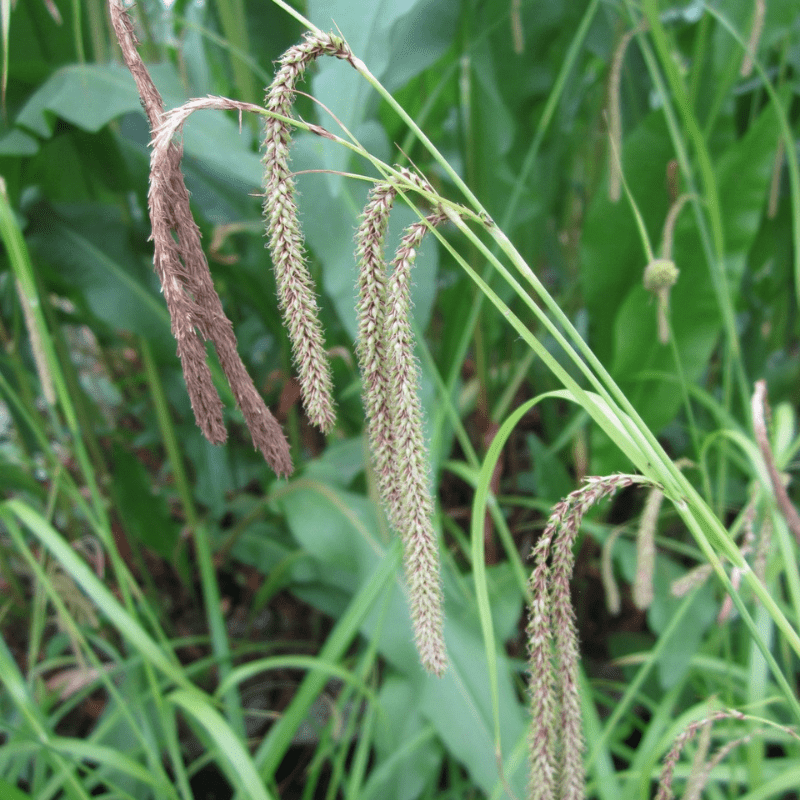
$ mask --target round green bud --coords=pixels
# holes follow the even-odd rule
[[[678,277],[679,271],[671,259],[654,259],[645,269],[643,278],[644,286],[648,291],[655,293],[668,289],[676,283]]]

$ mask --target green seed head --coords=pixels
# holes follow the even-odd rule
[[[645,269],[643,278],[644,286],[647,290],[653,293],[658,293],[668,289],[676,283],[678,277],[679,271],[672,260],[663,258],[653,260]]]

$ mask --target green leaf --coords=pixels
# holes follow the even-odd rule
[[[211,706],[206,697],[196,691],[183,689],[173,692],[168,699],[180,708],[193,722],[197,723],[204,737],[212,743],[216,762],[224,768],[233,786],[241,789],[250,800],[269,800],[272,796],[267,790],[259,777],[253,761],[242,740],[230,727],[224,718]]]
[[[24,469],[18,465],[5,460],[4,456],[0,456],[0,485],[2,485],[4,492],[8,493],[21,491],[30,493],[33,496],[41,500],[45,500],[46,496],[45,488],[38,482]]]
[[[39,148],[38,142],[32,137],[18,129],[14,129],[0,137],[0,156],[27,156],[35,154]]]
[[[383,625],[377,627],[382,617],[382,608],[372,609],[361,627],[362,633],[371,639],[378,637],[378,650],[397,670],[405,675],[419,693],[419,706],[453,755],[466,766],[477,785],[490,793],[499,783],[494,748],[492,706],[486,688],[488,680],[485,650],[474,602],[465,598],[455,575],[445,566],[443,577],[446,602],[445,637],[449,655],[449,667],[443,678],[428,677],[422,670],[414,647],[408,606],[399,575]],[[373,505],[365,498],[311,480],[299,479],[290,483],[280,501],[293,535],[319,565],[320,580],[332,583],[349,595],[368,580],[384,556],[386,545],[377,537],[380,530]],[[503,726],[502,746],[505,759],[524,735],[526,712],[518,700],[514,686],[514,672],[502,646],[497,649],[499,708]],[[493,586],[503,588],[516,604],[518,617],[521,600],[514,581],[493,582]],[[506,777],[519,797],[524,796],[525,777],[519,769]],[[498,627],[508,629],[507,603],[503,601],[498,604],[504,611]]]
[[[37,207],[37,216],[31,215],[32,229],[29,240],[40,260],[53,266],[56,277],[70,293],[79,292],[95,316],[117,330],[127,330],[172,347],[168,313],[165,304],[156,291],[157,280],[145,261],[134,253],[128,243],[128,231],[117,208],[107,205],[76,205],[52,207]]]
[[[305,471],[306,476],[325,483],[337,485],[342,488],[349,486],[357,475],[364,470],[365,444],[363,437],[358,437],[331,443],[319,457],[309,464]]]
[[[730,279],[737,289],[743,275],[748,253],[752,245],[766,207],[780,131],[774,108],[770,103],[748,128],[746,133],[723,153],[718,160],[715,171],[720,188],[720,198],[721,212],[725,230],[726,268]]]
[[[766,202],[778,133],[777,118],[769,106],[743,138],[731,145],[718,159],[715,172],[718,183],[725,231],[725,265],[735,303],[748,252],[754,240]],[[661,430],[676,414],[681,403],[681,395],[667,382],[642,382],[637,379],[638,372],[651,371],[676,374],[671,348],[660,344],[656,332],[656,308],[639,282],[631,290],[621,307],[615,321],[615,354],[612,373],[646,422],[655,431]],[[708,266],[703,257],[701,244],[695,232],[691,211],[686,209],[676,229],[674,256],[681,273],[670,297],[670,320],[677,343],[686,382],[693,383],[701,376],[716,345],[721,327],[721,316],[716,303]]]
[[[530,455],[530,459],[533,466],[533,492],[536,496],[555,502],[570,493],[574,487],[574,479],[570,477],[563,463],[554,452],[547,448],[544,444],[535,434],[530,433],[525,438]]]
[[[350,181],[343,183],[336,197],[327,176],[301,175],[299,202],[301,222],[307,242],[322,265],[322,281],[326,294],[331,298],[339,318],[352,340],[356,339],[358,329],[356,309],[357,289],[357,272],[353,234],[359,223],[361,211],[366,199],[366,186]],[[426,236],[419,250],[412,274],[411,296],[414,318],[421,331],[427,327],[435,301],[439,259],[438,248],[433,236]],[[298,171],[319,168],[327,149],[324,141],[313,135],[297,135],[294,140],[292,152],[292,169]],[[386,239],[386,258],[390,261],[404,229],[419,218],[399,199],[391,214]]]
[[[459,18],[460,4],[451,0],[406,0],[398,3],[385,3],[379,17],[381,25],[390,26],[387,39],[391,46],[386,48],[388,63],[381,73],[383,83],[391,93],[404,86],[414,77],[436,63],[452,44]],[[371,56],[383,57],[374,46]],[[367,63],[375,75],[372,61]],[[377,44],[370,40],[369,45]],[[380,67],[378,61],[375,66]]]
[[[4,779],[0,777],[0,793],[7,800],[33,800],[32,796],[13,785]]]
[[[680,636],[670,637],[657,659],[658,673],[661,685],[665,690],[670,689],[683,679],[690,666],[691,661],[700,648],[704,635],[713,622],[719,609],[710,580],[697,591],[680,629]],[[657,559],[657,574],[654,581],[654,600],[648,612],[649,627],[658,634],[662,634],[667,628],[684,599],[673,596],[671,586],[673,581],[685,575],[685,571],[664,553],[659,553]]]
[[[611,363],[616,341],[614,330],[618,311],[632,288],[640,286],[645,265],[645,257],[631,210],[624,199],[615,204],[608,199],[607,184],[601,184],[589,208],[581,237],[581,278],[585,300],[590,314],[590,344],[600,360],[607,364]],[[668,210],[668,200],[664,185],[665,167],[673,155],[662,114],[652,114],[625,139],[622,158],[626,179],[643,216],[651,241],[657,241]],[[648,307],[646,317],[652,317],[655,331],[655,310]]]
[[[195,498],[209,508],[215,517],[221,516],[224,512],[228,492],[235,488],[235,481],[230,462],[231,454],[227,448],[212,444],[202,436],[193,421],[186,424],[192,434],[183,437],[183,447],[187,457],[191,461],[195,471],[194,488]]]
[[[49,138],[54,130],[56,119],[61,118],[86,131],[97,132],[112,120],[131,111],[142,111],[134,81],[128,69],[122,65],[72,65],[58,70],[31,96],[17,117],[16,124],[44,138]]]
[[[469,60],[471,93],[468,113],[471,119],[471,129],[468,135],[474,138],[471,170],[472,178],[482,190],[481,194],[489,194],[485,201],[492,213],[496,213],[495,209],[501,209],[507,200],[509,189],[517,177],[509,167],[507,158],[516,134],[516,122],[505,103],[499,84],[496,61],[497,53],[491,49],[487,40],[471,50]]]
[[[460,5],[452,0],[381,0],[369,3],[354,3],[349,0],[311,0],[308,11],[311,21],[324,31],[340,30],[353,51],[362,59],[377,78],[393,76],[388,82],[390,89],[395,89],[433,63],[451,46]],[[312,81],[313,95],[332,111],[346,128],[360,137],[360,124],[370,118],[376,105],[376,96],[369,85],[360,76],[337,59],[324,58]],[[350,155],[345,149],[338,148],[327,151],[325,167],[334,170],[346,170]],[[328,126],[327,114],[321,124]]]
[[[684,400],[672,380],[641,379],[640,374],[678,376],[671,347],[660,344],[657,333],[656,305],[641,283],[645,259],[629,207],[623,202],[613,205],[601,189],[591,207],[583,237],[582,276],[591,319],[591,343],[597,354],[611,364],[611,373],[651,429],[658,433],[676,416]],[[716,161],[716,173],[725,227],[725,264],[735,303],[747,255],[757,232],[767,195],[778,134],[777,118],[769,106],[741,139],[728,146]],[[670,296],[670,321],[677,345],[684,379],[690,384],[700,379],[717,344],[722,325],[708,263],[696,229],[690,206],[682,211],[676,226],[673,255],[680,274]],[[665,168],[671,155],[669,140],[660,117],[652,115],[626,139],[623,158],[625,173],[654,244],[659,242],[666,213]],[[595,448],[593,469],[603,474],[620,467],[619,461],[604,448]]]
[[[263,171],[260,156],[251,149],[253,141],[243,126],[241,135],[236,121],[225,113],[215,110],[203,110],[192,115],[185,124],[183,134],[184,156],[184,164],[188,166],[196,159],[214,178],[237,182],[251,191],[261,187]]]
[[[95,65],[73,65],[59,70],[32,95],[16,119],[16,125],[43,138],[52,136],[57,118],[64,120],[83,130],[96,133],[113,120],[128,113],[144,114],[135,83],[129,71],[122,65]],[[186,122],[183,138],[185,159],[198,159],[212,175],[239,182],[252,188],[260,186],[262,170],[259,157],[252,149],[253,140],[246,130],[240,135],[237,121],[221,112],[208,110],[196,113]],[[150,67],[151,75],[163,97],[166,109],[177,107],[187,99],[178,75],[170,65],[155,65]]]
[[[176,521],[171,518],[167,502],[163,494],[154,493],[152,477],[138,459],[119,445],[114,445],[113,450],[113,470],[114,480],[111,487],[116,508],[123,520],[127,533],[134,536],[141,542],[168,559],[172,557],[180,534],[180,527]]]
[[[418,686],[403,676],[391,673],[383,681],[379,697],[379,713],[375,741],[375,748],[378,759],[365,788],[365,798],[372,800],[414,800],[422,795],[423,788],[435,780],[441,769],[443,750],[436,742],[431,741],[433,730],[422,712]]]

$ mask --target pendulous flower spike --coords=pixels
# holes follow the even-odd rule
[[[447,218],[434,213],[424,221],[412,224],[407,230],[396,253],[386,293],[387,309],[384,322],[384,341],[387,354],[389,401],[396,470],[389,495],[385,500],[389,509],[389,516],[404,541],[406,574],[409,586],[412,617],[416,643],[423,665],[434,674],[441,675],[446,667],[446,654],[443,632],[443,605],[438,548],[432,522],[433,506],[427,470],[427,453],[423,435],[422,416],[419,398],[419,370],[413,351],[413,337],[410,324],[410,272],[422,239],[429,226],[439,224]]]
[[[324,432],[331,432],[335,422],[331,369],[324,347],[324,340],[312,278],[307,268],[295,197],[295,186],[288,167],[291,125],[270,116],[265,122],[264,145],[264,215],[269,235],[269,245],[276,277],[279,303],[290,338],[304,405],[310,420]],[[280,60],[280,67],[266,95],[266,109],[286,117],[290,116],[296,87],[309,63],[324,54],[350,61],[353,55],[342,39],[331,35],[308,33],[303,43],[289,49]]]
[[[172,115],[177,125],[169,127],[162,99],[138,52],[131,22],[119,0],[110,0],[111,20],[126,63],[134,78],[153,134],[148,200],[154,246],[154,264],[170,314],[172,329],[197,424],[211,443],[223,443],[227,437],[222,416],[222,404],[212,380],[202,339],[212,340],[224,371],[256,445],[277,475],[287,475],[293,470],[288,444],[279,426],[255,388],[238,354],[232,325],[226,316],[210,275],[208,264],[200,243],[200,234],[191,212],[188,193],[180,168],[182,149],[171,140],[181,122],[201,101],[190,101],[183,117]]]
[[[529,625],[527,629],[530,679],[529,688],[532,721],[529,733],[529,800],[584,800],[583,738],[578,675],[579,658],[577,633],[570,595],[569,581],[574,565],[573,547],[584,515],[597,502],[634,483],[650,483],[646,478],[630,475],[613,475],[600,478],[587,478],[585,484],[555,506],[542,535],[533,552],[536,562],[529,584],[532,596]]]
[[[387,499],[394,494],[395,469],[396,457],[392,424],[392,410],[389,405],[390,390],[385,335],[386,293],[387,270],[384,258],[384,240],[390,212],[397,191],[391,183],[379,183],[371,190],[356,237],[359,270],[358,287],[359,300],[358,304],[359,330],[357,348],[363,383],[363,393],[371,451],[378,483],[378,489],[391,525],[397,529],[398,523]]]

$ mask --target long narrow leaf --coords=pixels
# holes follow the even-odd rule
[[[252,758],[244,746],[242,738],[235,733],[223,718],[208,701],[207,697],[194,690],[181,689],[174,692],[169,696],[170,701],[179,707],[202,727],[206,735],[218,749],[223,758],[214,760],[225,767],[231,784],[244,794],[250,800],[273,800],[259,777]]]
[[[0,510],[1,514],[10,514],[20,520],[51,554],[91,599],[97,608],[129,643],[133,648],[177,685],[188,686],[188,680],[178,665],[166,656],[164,650],[153,640],[136,619],[130,615],[86,564],[44,517],[20,500],[12,499],[4,503]]]

